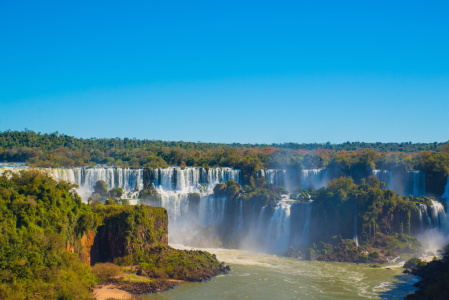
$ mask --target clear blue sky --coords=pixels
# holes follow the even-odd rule
[[[0,130],[22,130],[26,128],[39,132],[58,132],[79,137],[121,137],[210,142],[247,142],[251,143],[377,141],[443,142],[449,140],[449,1],[131,1],[23,1],[1,0],[0,8]]]

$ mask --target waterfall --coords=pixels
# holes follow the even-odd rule
[[[324,186],[327,186],[328,180],[328,171],[325,169],[305,169],[307,170],[302,170],[301,179],[301,187],[304,189],[309,189],[311,188],[318,189]]]
[[[299,236],[292,237],[292,244],[305,245],[309,244],[309,231],[310,227],[311,213],[313,201],[303,202],[297,203],[293,205],[294,210],[299,210],[299,212],[295,215],[297,219],[294,224],[298,224],[297,232]]]
[[[158,168],[154,169],[152,181],[156,187],[161,187],[166,191],[173,191],[186,192],[199,193],[203,192],[201,185],[206,185],[206,194],[213,194],[213,189],[217,183],[224,183],[228,180],[233,180],[240,184],[241,171],[236,169],[228,168],[211,168],[207,169],[203,168],[189,167],[182,169],[179,167],[169,167],[164,169]]]
[[[289,190],[293,190],[298,187],[297,176],[297,172],[294,170],[285,170],[269,169],[267,170],[260,170],[257,175],[259,177],[265,177],[267,182],[277,186],[281,186]],[[328,171],[325,169],[306,169],[301,171],[300,182],[300,186],[304,189],[308,189],[312,188],[317,189],[327,185],[328,181]]]
[[[199,213],[198,220],[200,225],[206,227],[212,224],[222,224],[224,221],[225,211],[227,198],[216,198],[212,195],[202,195],[201,198],[199,208]]]
[[[239,232],[242,228],[243,218],[243,200],[241,199],[239,201],[238,218],[237,229]]]
[[[257,229],[256,227],[257,232],[257,236],[262,239],[265,235],[264,236],[265,231],[263,230],[264,228],[264,221],[263,223],[266,207],[268,206],[263,206],[260,212],[258,220]]]
[[[417,170],[413,170],[411,171],[407,171],[406,178],[406,188],[405,193],[406,195],[419,196],[425,196],[425,173],[421,171]]]
[[[165,208],[168,212],[169,220],[169,225],[174,226],[181,225],[180,222],[182,222],[182,214],[188,211],[188,193],[177,193],[160,191],[161,199],[161,206]]]
[[[393,171],[385,170],[373,170],[372,173],[372,175],[376,176],[380,181],[385,183],[385,189],[388,189],[393,190]]]
[[[188,230],[197,224],[206,227],[212,224],[220,224],[224,223],[227,198],[215,198],[213,195],[213,189],[217,183],[224,183],[228,180],[233,180],[240,184],[240,170],[229,168],[207,168],[187,167],[183,169],[179,167],[169,167],[167,168],[159,168],[153,169],[153,178],[149,179],[153,182],[156,190],[161,195],[161,206],[167,209],[169,217],[169,232],[184,230]],[[200,195],[199,208],[194,212],[190,211],[189,193],[195,193]]]
[[[358,240],[357,229],[357,209],[355,204],[354,207],[354,230],[353,239],[357,247],[359,246]]]
[[[27,166],[23,163],[0,163],[0,175],[1,175],[7,171],[9,171],[13,173],[18,173],[23,170],[27,170]]]
[[[428,214],[427,210],[427,206],[423,204],[420,204],[419,207],[420,228],[421,233],[424,232],[424,219],[426,222],[426,224],[429,228],[431,225],[431,220]]]
[[[288,249],[290,240],[290,213],[291,203],[281,202],[274,208],[273,216],[269,219],[267,231],[266,236],[266,251],[274,253],[283,253]]]
[[[440,231],[446,235],[449,234],[449,225],[446,213],[443,206],[440,202],[431,199],[431,206],[429,207],[421,203],[419,207],[420,227],[422,233],[424,231],[425,227],[430,228],[434,228]],[[426,226],[424,226],[424,221],[426,222]]]
[[[447,177],[447,182],[445,186],[443,196],[442,194],[441,198],[445,199],[446,205],[446,213],[449,214],[449,174]]]
[[[443,206],[440,202],[432,200],[431,212],[432,226],[434,228],[439,228],[443,233],[448,234],[449,232],[447,216]]]
[[[126,193],[132,193],[133,191],[143,189],[143,169],[137,169],[106,167],[95,167],[93,168],[72,168],[64,169],[62,168],[46,169],[50,176],[57,180],[64,180],[78,185],[80,194],[84,194],[88,197],[93,191],[93,187],[98,180],[103,180],[107,185],[108,190],[115,188],[121,188]]]
[[[265,171],[265,177],[267,182],[277,186],[283,186],[284,188],[284,178],[286,171],[287,170],[279,170],[273,169],[269,169]]]
[[[131,193],[137,189],[143,189],[143,169],[137,169],[106,167],[97,166],[93,168],[82,167],[70,168],[35,168],[40,172],[47,174],[56,180],[63,180],[80,186],[76,190],[85,202],[93,191],[93,187],[98,180],[102,180],[106,182],[108,190],[118,187],[123,189],[124,193]],[[27,169],[27,166],[23,164],[17,164],[9,165],[0,165],[0,174],[7,170],[14,172]]]

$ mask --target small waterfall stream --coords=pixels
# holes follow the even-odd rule
[[[243,200],[241,199],[240,198],[239,203],[238,216],[237,229],[239,232],[242,228],[243,224]]]
[[[437,229],[445,235],[449,235],[449,225],[446,213],[443,206],[440,202],[431,199],[431,206],[429,207],[423,204],[419,205],[420,230],[420,231],[424,233],[426,229]]]
[[[447,182],[445,186],[443,196],[442,194],[441,198],[445,199],[446,205],[446,214],[449,214],[449,174],[447,177]]]
[[[379,180],[385,183],[385,189],[388,189],[393,190],[393,171],[385,170],[373,170],[372,173],[372,175],[376,176]]]
[[[425,173],[421,171],[417,170],[413,170],[411,171],[407,171],[406,178],[406,186],[405,193],[406,195],[419,196],[425,196]]]
[[[312,189],[310,188],[318,189],[324,186],[327,186],[328,180],[328,171],[325,169],[305,169],[307,170],[302,170],[301,179],[301,187],[304,189]]]
[[[357,247],[358,246],[359,246],[357,230],[357,208],[355,204],[354,207],[354,230],[353,239]]]
[[[290,240],[290,226],[291,222],[290,213],[291,203],[280,202],[274,209],[273,215],[269,220],[266,235],[266,251],[273,253],[280,253],[284,252],[288,249]]]
[[[259,170],[257,174],[258,177],[265,177],[267,182],[277,186],[281,186],[287,189],[292,190],[299,186],[304,189],[317,189],[327,185],[328,181],[328,170],[324,169],[307,169],[301,170],[301,173],[297,176],[297,171],[293,170],[269,169],[267,170]],[[295,178],[300,178],[300,182],[295,182]]]

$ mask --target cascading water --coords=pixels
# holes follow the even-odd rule
[[[237,229],[239,232],[242,228],[243,224],[243,200],[241,199],[240,198],[239,203],[238,216]]]
[[[357,247],[358,246],[359,246],[357,230],[357,208],[355,204],[354,207],[354,230],[353,239]]]
[[[206,227],[212,224],[221,224],[224,222],[224,218],[226,205],[226,198],[216,198],[212,195],[206,195],[201,197],[199,208],[199,214],[198,218],[200,225]]]
[[[312,188],[317,189],[327,185],[328,181],[328,171],[325,169],[305,169],[307,170],[302,170],[301,179],[301,187],[304,189],[308,189]]]
[[[274,253],[283,253],[288,249],[290,241],[290,230],[291,232],[290,223],[291,223],[290,212],[291,204],[286,202],[280,202],[274,209],[273,216],[269,219],[266,236],[266,251]]]
[[[419,208],[420,226],[421,232],[424,232],[426,228],[433,228],[437,229],[446,235],[449,234],[449,225],[446,213],[443,206],[440,202],[431,199],[431,206],[429,207],[423,204],[420,204]]]
[[[130,194],[136,190],[143,189],[143,169],[137,169],[106,167],[95,167],[93,168],[74,168],[64,169],[60,168],[48,169],[43,169],[56,180],[63,180],[77,184],[79,187],[78,191],[84,200],[93,192],[93,187],[98,180],[104,180],[109,190],[115,188],[121,188],[125,194]]]
[[[447,177],[447,182],[445,186],[443,196],[442,194],[441,198],[445,199],[446,205],[446,213],[449,214],[449,174]]]
[[[91,168],[36,168],[39,172],[46,173],[56,180],[63,180],[80,186],[77,190],[78,194],[86,201],[93,191],[93,187],[98,180],[102,180],[106,182],[108,189],[112,189],[117,187],[122,188],[125,193],[132,193],[133,191],[143,189],[143,169],[136,169],[108,167],[98,167]],[[10,170],[13,172],[17,172],[28,168],[23,164],[15,164],[4,167],[0,165],[0,173],[3,173],[3,170]]]
[[[213,194],[213,189],[217,183],[223,183],[229,180],[233,180],[238,183],[240,183],[240,170],[229,168],[211,168],[207,169],[203,168],[189,167],[182,169],[179,167],[168,167],[170,168],[158,169],[153,169],[153,176],[152,181],[155,186],[163,188],[166,191],[173,191],[199,193],[204,192],[207,194]],[[202,185],[205,185],[206,190],[202,191]]]
[[[385,189],[388,189],[393,190],[393,171],[385,170],[373,170],[372,173],[372,175],[376,176],[379,180],[385,183]]]
[[[268,206],[263,206],[259,214],[258,222],[257,227],[257,236],[261,239],[263,239],[265,237],[264,222],[265,211],[267,207]]]
[[[279,170],[273,169],[269,169],[265,171],[264,170],[264,174],[267,182],[277,186],[284,186],[284,178],[286,171],[287,170]]]
[[[223,183],[227,181],[228,180],[233,180],[238,183],[240,183],[240,170],[237,170],[229,168],[209,168],[207,171],[207,193],[213,193],[213,189],[216,185],[218,183]]]
[[[299,184],[295,179],[300,176],[296,176],[297,171],[293,170],[285,170],[270,169],[266,170],[262,170],[258,171],[257,176],[260,177],[265,177],[267,182],[277,186],[281,186],[289,190],[295,189]],[[327,185],[328,181],[328,171],[325,169],[307,169],[301,171],[300,180],[300,187],[304,189],[308,189],[312,188],[317,189]]]
[[[425,196],[425,173],[421,171],[417,170],[413,170],[411,171],[407,171],[406,178],[406,186],[405,193],[406,195],[419,196]]]
[[[421,233],[424,232],[424,220],[429,228],[431,225],[431,220],[428,214],[427,210],[427,206],[423,204],[420,204],[419,207],[420,228]]]
[[[449,233],[448,222],[447,218],[446,213],[442,204],[439,202],[432,200],[431,213],[431,215],[433,226],[431,227],[438,228],[445,234]]]
[[[265,170],[261,169],[262,170],[258,170],[256,173],[256,177],[258,178],[262,177],[266,177]]]
[[[179,167],[162,168],[153,169],[153,177],[151,180],[155,187],[161,198],[160,205],[167,209],[169,217],[169,232],[184,230],[190,228],[196,224],[206,227],[212,224],[220,224],[224,222],[226,204],[227,198],[216,198],[212,195],[213,189],[217,183],[224,183],[228,180],[233,180],[240,184],[240,170],[229,168],[211,168],[207,169],[203,168],[189,167],[183,169]],[[189,193],[195,193],[200,195],[199,206],[195,213],[190,210]],[[171,241],[176,243],[176,237],[170,235],[170,239],[175,238]]]
[[[0,163],[0,175],[1,175],[6,172],[9,171],[12,173],[18,173],[23,170],[27,170],[27,166],[23,163]]]
[[[303,202],[297,203],[292,206],[292,215],[294,210],[296,212],[294,220],[292,216],[292,220],[294,223],[296,234],[292,234],[291,240],[291,244],[298,245],[305,245],[309,244],[309,233],[310,227],[311,215],[313,200],[307,202]]]

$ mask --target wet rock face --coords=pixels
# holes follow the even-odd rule
[[[94,243],[95,238],[95,234],[94,230],[90,230],[85,234],[78,240],[77,240],[72,244],[69,242],[67,242],[66,250],[75,253],[77,253],[81,261],[86,264],[91,264],[91,250]]]
[[[113,261],[114,258],[121,257],[131,254],[135,251],[141,249],[149,250],[156,245],[168,245],[168,215],[164,208],[145,206],[122,206],[112,208],[105,217],[102,225],[97,228],[97,231],[91,251],[91,259],[90,263]]]

